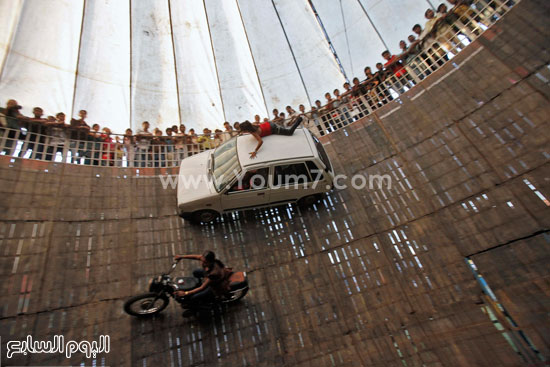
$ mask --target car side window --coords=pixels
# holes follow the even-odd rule
[[[324,178],[323,170],[316,165],[313,161],[306,161],[306,164],[310,174],[310,176],[313,180],[314,181],[323,180]]]
[[[273,182],[275,187],[276,186],[293,185],[298,183],[313,182],[310,176],[307,168],[304,163],[299,163],[297,164],[292,164],[275,166]]]
[[[236,181],[228,191],[228,193],[241,192],[265,189],[268,185],[268,178],[269,168],[263,168],[255,170],[249,170]]]

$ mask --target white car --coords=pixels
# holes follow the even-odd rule
[[[317,201],[322,193],[329,191],[333,187],[334,173],[331,163],[321,143],[306,129],[297,129],[292,136],[273,135],[263,138],[263,144],[255,158],[251,159],[249,153],[255,150],[258,141],[252,136],[247,134],[233,138],[215,149],[197,154],[183,160],[180,167],[177,190],[178,210],[181,217],[197,222],[212,222],[222,213],[231,211],[278,205],[291,202],[298,202],[305,205],[310,205]]]

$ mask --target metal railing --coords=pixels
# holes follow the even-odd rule
[[[218,133],[210,135],[178,136],[129,136],[110,134],[70,127],[61,128],[28,119],[15,119],[0,115],[0,155],[48,161],[100,166],[133,167],[177,167],[183,158],[214,148],[238,133],[238,131]],[[319,109],[314,109],[304,114],[304,126],[318,136],[326,135],[338,130],[370,114],[415,86],[450,60],[484,31],[501,18],[517,1],[505,0],[478,0],[471,4],[453,8],[445,19],[431,36],[413,44],[408,51],[398,56],[406,61],[395,69],[393,74],[380,78],[366,80]]]
[[[237,134],[224,132],[210,135],[184,136],[128,136],[113,134],[108,134],[80,128],[47,126],[43,123],[27,120],[11,118],[3,116],[7,126],[12,126],[0,128],[0,155],[46,161],[99,166],[134,167],[140,168],[151,167],[176,167],[184,159],[190,156],[216,147]]]

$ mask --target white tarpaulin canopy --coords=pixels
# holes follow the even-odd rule
[[[392,53],[399,53],[398,42],[406,39],[415,23],[424,24],[423,12],[434,4],[427,0],[0,0],[0,96],[2,103],[14,97],[23,107],[23,113],[30,116],[33,106],[41,106],[48,116],[61,111],[75,118],[80,109],[88,110],[88,120],[120,133],[130,126],[135,131],[145,119],[154,127],[162,128],[181,123],[200,131],[205,127],[218,128],[225,122],[252,120],[254,115],[270,116],[273,107],[283,111],[286,105],[310,107],[317,98],[324,102],[324,93],[342,87],[344,82],[356,76],[363,80],[363,68],[382,60],[380,53],[388,47]]]

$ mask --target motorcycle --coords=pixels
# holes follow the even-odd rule
[[[168,305],[171,297],[182,306],[183,309],[204,310],[211,310],[217,305],[232,303],[236,302],[245,296],[249,289],[246,272],[233,272],[230,277],[230,289],[228,293],[222,297],[217,297],[214,302],[208,304],[196,305],[191,304],[185,297],[177,297],[175,291],[190,291],[201,286],[203,280],[194,276],[173,278],[169,275],[176,267],[179,261],[177,260],[172,263],[170,270],[166,273],[152,278],[149,282],[149,292],[131,297],[124,303],[124,311],[130,315],[138,317],[145,317],[155,315],[164,310]]]

